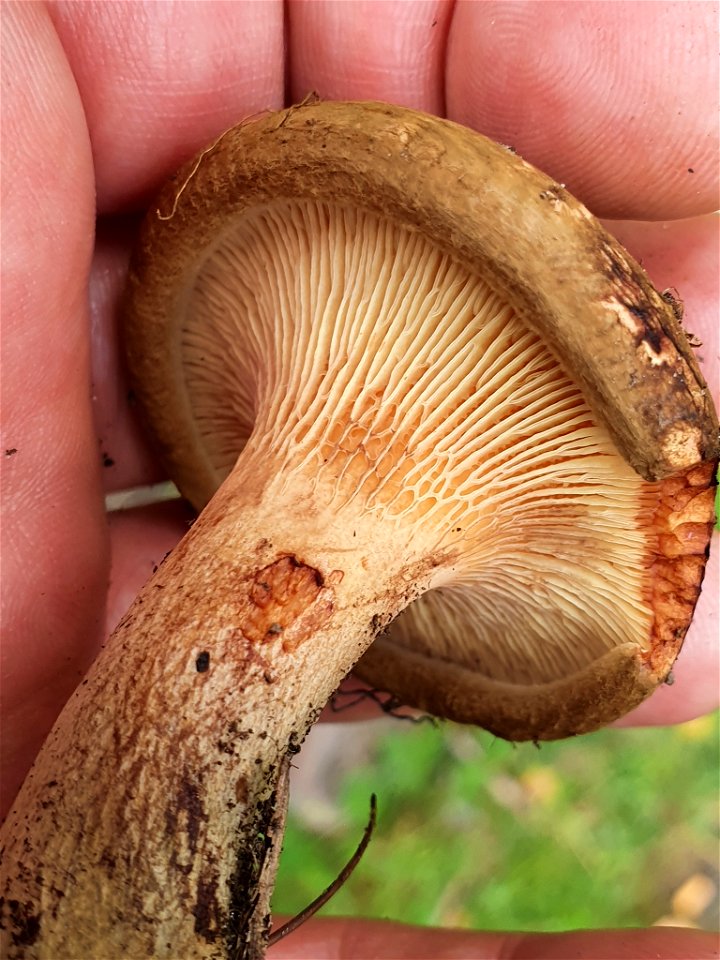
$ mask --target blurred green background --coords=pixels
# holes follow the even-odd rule
[[[315,728],[295,763],[289,822],[273,905],[276,913],[296,914],[332,881],[356,846],[368,817],[370,793],[378,794],[378,823],[373,839],[354,875],[323,910],[323,915],[351,915],[394,919],[417,924],[492,929],[549,930],[676,923],[711,929],[718,928],[718,816],[720,720],[716,714],[673,728],[610,730],[560,743],[510,745],[485,733],[453,725],[387,719],[363,724],[325,724]]]

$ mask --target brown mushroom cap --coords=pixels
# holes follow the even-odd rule
[[[628,711],[665,677],[682,643],[700,588],[712,521],[712,459],[718,455],[717,422],[707,390],[676,317],[633,260],[565,190],[503,148],[461,127],[408,110],[377,104],[316,103],[261,117],[228,132],[166,188],[146,226],[131,273],[127,309],[128,354],[136,391],[171,475],[187,498],[202,509],[241,453],[285,477],[290,491],[296,474],[312,480],[325,503],[357,521],[366,516],[421,540],[436,569],[429,593],[402,614],[361,661],[361,675],[414,705],[515,738],[560,736],[592,729]],[[312,523],[312,509],[297,502],[297,524]]]

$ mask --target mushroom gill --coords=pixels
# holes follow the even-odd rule
[[[370,212],[309,200],[276,202],[254,210],[227,230],[198,269],[181,323],[182,363],[188,410],[193,412],[199,458],[207,461],[212,482],[200,492],[192,475],[189,494],[200,509],[231,469],[246,443],[253,462],[267,462],[291,486],[299,473],[323,490],[322,497],[337,515],[351,500],[360,513],[400,527],[420,526],[430,549],[453,559],[435,572],[430,592],[406,610],[360,665],[360,671],[379,687],[387,685],[387,658],[425,658],[430,674],[438,664],[451,663],[468,674],[525,687],[570,677],[614,648],[632,642],[649,651],[654,617],[651,577],[662,531],[655,522],[664,486],[645,482],[628,466],[590,410],[580,390],[542,340],[486,282],[419,233]],[[425,702],[412,685],[397,680],[408,703]],[[183,488],[182,467],[173,468]]]

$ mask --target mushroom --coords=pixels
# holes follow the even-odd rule
[[[416,704],[516,739],[554,737],[589,730],[624,713],[666,677],[690,621],[701,583],[711,526],[713,461],[718,455],[718,422],[694,358],[673,311],[630,257],[565,189],[503,148],[458,125],[386,104],[315,103],[255,118],[228,131],[166,186],[147,217],[130,272],[126,304],[127,349],[137,396],[170,475],[202,514],[186,537],[146,585],[53,729],[3,829],[4,954],[11,957],[261,957],[267,940],[269,898],[281,834],[288,762],[334,689],[378,635],[415,601],[362,663],[365,675]]]

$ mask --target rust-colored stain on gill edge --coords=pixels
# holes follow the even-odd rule
[[[253,574],[245,583],[243,593],[239,600],[242,633],[248,642],[255,645],[261,645],[281,638],[284,652],[292,652],[326,623],[334,609],[334,588],[343,578],[342,571],[334,571],[326,578],[316,569],[303,563],[293,555],[282,557]]]
[[[644,585],[644,599],[651,609],[653,618],[650,635],[650,647],[644,658],[652,671],[662,672],[670,668],[688,628],[701,587],[714,519],[714,463],[704,463],[654,484],[648,484],[647,488],[652,504],[649,516],[647,499],[641,509],[639,520],[641,529],[649,523],[651,531],[648,547],[646,574]]]

